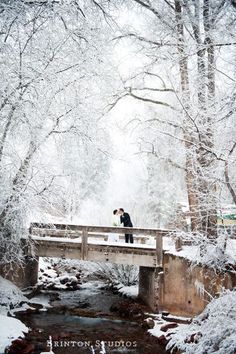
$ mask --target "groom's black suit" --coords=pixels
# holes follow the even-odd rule
[[[122,224],[123,222],[124,227],[133,227],[133,225],[129,214],[125,212],[124,211],[123,215],[120,216],[120,220]],[[125,242],[128,243],[129,243],[130,240],[130,243],[133,243],[133,235],[131,234],[125,234]]]

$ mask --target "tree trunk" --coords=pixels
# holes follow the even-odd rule
[[[207,55],[207,65],[205,68],[204,76],[206,77],[207,87],[207,100],[205,103],[205,115],[203,128],[205,127],[202,138],[202,141],[209,151],[213,150],[214,144],[214,140],[212,128],[214,121],[214,112],[213,112],[215,100],[215,71],[214,66],[215,56],[213,43],[211,34],[213,23],[212,15],[210,12],[210,7],[209,0],[204,0],[203,7],[203,22],[205,34],[205,39],[204,43],[207,47],[206,53]],[[216,163],[215,158],[211,152],[206,152],[206,151],[200,155],[201,168],[203,172],[203,188],[202,192],[204,204],[203,225],[209,237],[214,238],[217,236],[217,205],[216,196],[217,194],[216,181],[213,180],[214,172],[216,168]],[[201,75],[200,71],[197,75]]]
[[[192,231],[197,231],[200,226],[199,222],[198,205],[198,200],[196,191],[195,178],[194,168],[195,164],[194,161],[193,146],[194,136],[191,124],[189,120],[188,114],[190,111],[190,95],[189,86],[188,65],[188,61],[186,53],[185,54],[184,31],[182,13],[182,6],[180,0],[175,0],[175,11],[177,27],[178,39],[178,43],[177,47],[179,56],[179,65],[181,85],[182,94],[183,98],[184,111],[184,134],[186,153],[186,183],[191,222]]]
[[[26,182],[27,174],[31,160],[37,148],[33,141],[31,141],[29,145],[28,152],[26,156],[22,162],[20,167],[13,180],[12,185],[12,192],[10,196],[8,198],[2,211],[0,215],[0,227],[3,229],[7,221],[7,215],[14,210],[14,209],[18,203],[21,191],[25,188]]]

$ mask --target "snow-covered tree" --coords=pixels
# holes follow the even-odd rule
[[[98,163],[102,161],[105,174],[109,166],[106,160],[106,144],[101,142],[106,132],[100,133],[103,128],[99,122],[104,104],[102,100],[107,88],[107,81],[111,74],[108,68],[107,74],[102,76],[104,69],[108,67],[109,59],[106,55],[108,48],[107,41],[109,34],[102,7],[95,1],[18,1],[1,2],[0,6],[1,16],[0,21],[1,75],[2,79],[0,109],[1,118],[0,153],[0,168],[1,174],[0,187],[1,201],[0,208],[1,260],[5,262],[19,258],[19,238],[24,232],[27,216],[39,205],[46,210],[52,207],[59,209],[65,199],[65,192],[78,169],[83,170],[79,181],[81,193],[87,193],[88,186],[83,186],[84,181],[96,183],[96,188],[91,188],[91,193],[97,193],[104,183],[101,173],[96,172]],[[69,159],[68,154],[74,143],[81,147],[73,150],[74,154]],[[67,168],[61,170],[61,165],[65,164],[66,158]],[[56,153],[57,149],[61,152],[60,156]]]
[[[171,157],[170,166],[177,169],[178,161],[177,154],[181,153],[186,162],[180,166],[183,168],[193,231],[199,231],[213,237],[216,235],[216,211],[218,206],[222,201],[219,191],[228,189],[228,199],[235,201],[234,161],[235,147],[235,131],[232,121],[235,110],[235,58],[233,24],[235,24],[235,10],[230,2],[203,0],[193,1],[175,0],[169,1],[133,0],[128,4],[123,2],[123,6],[131,12],[135,12],[140,21],[140,27],[136,22],[130,23],[128,18],[120,34],[116,38],[117,42],[124,41],[129,43],[133,50],[136,45],[138,55],[143,54],[143,65],[135,66],[131,73],[124,80],[124,91],[115,99],[114,104],[128,96],[154,108],[156,115],[144,120],[146,125],[148,120],[151,129],[156,132],[156,137],[151,142],[149,152],[159,156],[157,146],[156,142],[160,136],[172,137],[172,143],[175,147],[176,152]],[[179,150],[179,143],[183,145]]]

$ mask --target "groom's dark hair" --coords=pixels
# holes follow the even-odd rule
[[[113,215],[116,215],[117,211],[117,209],[113,210]]]
[[[123,208],[119,208],[120,211],[124,212],[124,209]]]

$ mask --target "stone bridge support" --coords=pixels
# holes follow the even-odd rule
[[[160,293],[160,298],[159,302],[160,306],[160,310],[169,312],[174,315],[189,317],[194,316],[202,312],[209,301],[224,289],[233,289],[236,285],[236,277],[234,271],[227,271],[220,273],[216,273],[214,270],[201,265],[196,265],[192,268],[190,261],[183,257],[166,253],[163,258],[163,280]]]
[[[18,264],[14,264],[14,266],[10,265],[4,265],[4,266],[0,268],[0,275],[1,275],[5,278],[11,281],[17,286],[21,289],[23,289],[36,284],[38,280],[38,258],[36,257],[25,256],[24,260],[22,263]]]
[[[148,305],[153,311],[158,312],[159,312],[159,303],[160,295],[162,291],[162,283],[163,275],[162,268],[159,267],[155,268],[139,266],[139,298],[144,301],[144,303]]]
[[[221,292],[223,288],[230,289],[236,288],[236,277],[234,271],[229,271],[221,273],[216,273],[212,269],[199,265],[192,267],[190,261],[182,257],[168,253],[163,255],[163,268],[153,268],[140,266],[139,279],[139,297],[155,312],[165,311],[178,316],[192,317],[202,312],[207,304],[210,300],[211,296],[214,297]]]
[[[30,286],[34,286],[37,283],[38,279],[39,261],[39,257],[34,257],[26,256],[24,262],[22,274],[22,286],[20,287],[25,288]]]

